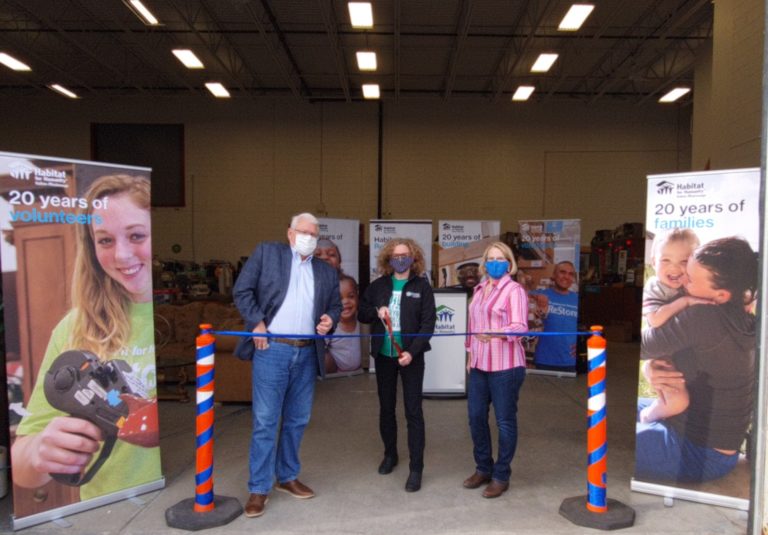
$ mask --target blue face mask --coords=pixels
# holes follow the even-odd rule
[[[404,273],[409,270],[414,261],[414,258],[410,256],[404,257],[394,257],[390,258],[389,263],[396,273],[400,274]]]
[[[485,268],[486,272],[491,278],[495,279],[499,279],[508,273],[510,263],[506,260],[490,260],[485,262]]]

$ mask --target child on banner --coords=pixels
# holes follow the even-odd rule
[[[695,231],[679,228],[655,237],[652,247],[651,262],[654,268],[655,275],[649,278],[644,286],[642,310],[644,327],[660,327],[681,311],[694,304],[712,304],[711,301],[694,297],[686,293],[685,286],[687,280],[686,267],[689,259],[700,243]],[[644,423],[655,421],[681,413],[687,408],[689,402],[687,389],[683,388],[670,388],[655,391],[658,397],[653,403],[642,410],[639,416],[640,421]],[[661,360],[655,364],[662,367],[665,361]]]

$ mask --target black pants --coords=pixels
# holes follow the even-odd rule
[[[406,367],[399,366],[397,358],[379,355],[375,356],[376,374],[380,407],[379,422],[380,432],[385,448],[385,456],[397,457],[397,429],[396,414],[397,380],[398,374],[402,377],[403,395],[408,434],[408,446],[410,458],[410,471],[417,472],[423,472],[423,456],[425,445],[425,426],[422,408],[422,392],[424,372],[424,354],[413,355],[413,361]]]

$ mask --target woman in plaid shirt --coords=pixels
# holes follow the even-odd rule
[[[463,482],[465,488],[475,489],[487,483],[483,493],[484,498],[495,498],[502,495],[509,487],[510,465],[515,452],[517,440],[517,404],[519,392],[525,378],[526,360],[520,337],[510,334],[527,331],[528,302],[524,288],[510,277],[517,272],[517,265],[510,248],[502,242],[495,242],[485,250],[480,269],[484,279],[474,288],[474,295],[469,307],[469,333],[477,333],[468,336],[465,344],[469,352],[467,367],[469,372],[468,393],[468,410],[476,472]],[[490,403],[494,408],[499,438],[497,457],[494,463],[488,417]]]

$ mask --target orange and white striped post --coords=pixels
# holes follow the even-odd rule
[[[208,512],[214,509],[213,470],[214,392],[215,337],[211,333],[212,326],[208,324],[202,324],[200,333],[196,340],[196,473],[195,480],[196,486],[194,510],[199,513]]]
[[[242,505],[236,498],[214,495],[213,482],[214,404],[214,382],[215,338],[210,324],[200,324],[201,333],[196,337],[196,446],[195,497],[182,500],[165,511],[167,526],[194,531],[225,525],[241,515],[243,511]]]
[[[606,341],[602,334],[603,326],[593,326],[589,329],[592,333],[587,342],[588,362],[588,385],[589,395],[587,407],[588,411],[587,450],[588,458],[587,481],[587,495],[568,498],[563,501],[559,511],[561,515],[567,518],[577,525],[606,530],[620,529],[634,525],[634,510],[620,502],[607,498],[607,426],[606,403]]]
[[[591,511],[597,513],[607,512],[606,495],[607,457],[607,428],[606,405],[606,342],[601,333],[602,326],[591,326],[592,334],[587,342],[588,362],[588,387],[589,391],[588,406],[588,429],[587,438],[588,470],[587,481],[588,493],[587,508]]]

